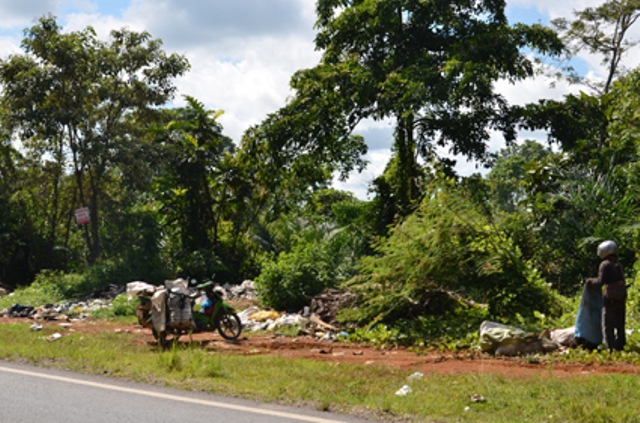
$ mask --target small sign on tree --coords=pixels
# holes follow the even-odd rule
[[[75,212],[75,217],[76,223],[79,227],[81,225],[88,224],[90,221],[90,214],[89,207],[82,207],[84,208],[76,209]]]

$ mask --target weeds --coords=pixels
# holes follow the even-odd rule
[[[307,404],[319,409],[356,413],[364,411],[386,421],[400,418],[422,421],[592,421],[634,421],[638,408],[632,398],[640,387],[640,381],[633,375],[604,375],[555,378],[551,374],[554,364],[559,362],[606,363],[618,361],[631,362],[639,358],[636,352],[609,353],[574,350],[565,355],[553,354],[545,358],[549,372],[536,377],[514,378],[486,373],[453,375],[426,374],[420,379],[407,379],[413,370],[392,369],[385,366],[342,365],[306,360],[296,360],[266,355],[239,356],[214,353],[196,344],[188,346],[179,345],[167,350],[160,350],[150,345],[139,345],[132,334],[105,332],[90,335],[65,331],[61,340],[50,342],[46,339],[58,328],[46,327],[41,331],[33,331],[25,324],[0,324],[0,358],[26,361],[83,373],[92,373],[156,383],[189,390],[196,389],[222,395],[238,396],[272,402]],[[409,384],[413,391],[403,398],[394,393],[405,384]],[[484,401],[473,401],[480,396]]]

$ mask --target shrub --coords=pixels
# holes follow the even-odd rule
[[[447,182],[432,185],[419,210],[394,228],[387,239],[380,240],[375,246],[376,255],[363,258],[360,263],[361,274],[346,285],[360,296],[360,307],[342,314],[343,319],[372,325],[378,322],[392,323],[402,319],[416,319],[421,316],[434,315],[438,316],[461,309],[475,310],[481,302],[487,306],[487,317],[504,321],[519,315],[532,319],[536,311],[547,314],[559,314],[560,298],[542,278],[532,264],[524,260],[519,249],[508,235],[502,231],[487,210],[472,200],[473,196],[463,188]]]
[[[290,253],[281,253],[276,260],[266,263],[261,273],[255,280],[257,290],[260,294],[261,301],[266,305],[279,310],[298,310],[308,303],[311,297],[318,294],[324,289],[334,284],[334,276],[330,263],[324,253],[322,246],[311,244],[297,247]]]
[[[76,274],[65,275],[60,272],[54,271],[44,271],[37,275],[33,283],[26,287],[20,287],[15,290],[12,296],[7,296],[0,299],[0,307],[8,307],[17,303],[35,307],[46,304],[53,303],[57,303],[63,301],[67,292],[73,291],[73,287],[82,277]]]
[[[294,237],[292,251],[280,253],[275,260],[269,260],[263,266],[262,272],[255,280],[257,289],[264,304],[277,309],[298,310],[309,303],[311,298],[321,292],[326,288],[338,286],[342,282],[353,276],[355,270],[354,253],[361,248],[361,237],[357,232],[347,227],[340,228],[330,224],[323,223],[303,229]]]
[[[128,299],[126,294],[120,294],[113,299],[112,304],[112,311],[115,316],[133,316],[136,314],[136,310],[138,303],[138,299],[130,300]]]

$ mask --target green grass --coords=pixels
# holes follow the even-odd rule
[[[640,388],[640,379],[633,375],[582,375],[560,378],[545,374],[531,378],[516,378],[487,374],[447,375],[427,374],[421,379],[410,381],[406,378],[413,372],[379,366],[346,365],[261,355],[238,356],[211,352],[200,346],[180,347],[162,351],[151,345],[138,345],[135,334],[104,331],[94,335],[66,332],[64,328],[46,327],[41,331],[31,331],[28,323],[0,324],[0,358],[31,363],[41,366],[61,368],[81,373],[104,375],[189,390],[196,390],[273,402],[308,405],[319,409],[364,415],[386,421],[403,418],[418,421],[540,422],[545,421],[574,422],[639,421],[640,407],[635,400]],[[394,394],[403,384],[409,384],[414,391],[403,398]],[[63,338],[53,342],[46,340],[56,330],[64,334]],[[482,395],[487,401],[474,403],[470,398],[475,394]],[[589,356],[575,359],[596,360],[603,355]]]

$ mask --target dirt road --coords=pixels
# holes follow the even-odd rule
[[[336,342],[317,341],[310,337],[290,337],[267,333],[249,333],[242,333],[240,340],[233,342],[226,341],[216,333],[204,333],[194,334],[191,340],[186,335],[179,342],[197,342],[207,349],[223,353],[247,355],[275,355],[295,359],[311,359],[335,363],[386,366],[427,373],[436,372],[441,374],[494,373],[512,377],[550,376],[559,377],[613,373],[640,373],[640,367],[618,362],[599,364],[576,364],[558,363],[550,357],[528,358],[496,358],[473,351],[456,352],[422,351],[418,353],[402,348],[394,348],[382,349],[364,345]],[[132,333],[140,344],[156,348],[157,344],[149,330],[136,325],[129,325],[99,320],[69,322],[64,324],[55,321],[37,322],[45,326],[57,326],[61,334],[76,332],[89,334],[104,331]],[[0,323],[20,322],[25,323],[33,322],[28,319],[0,318]]]

